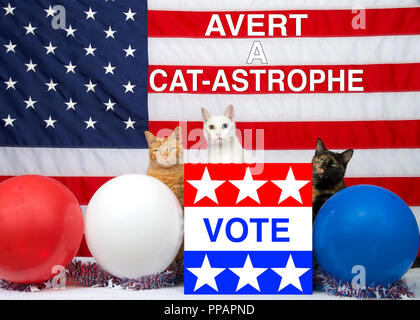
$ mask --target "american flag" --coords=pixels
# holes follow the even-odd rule
[[[327,148],[334,150],[356,149],[348,166],[346,185],[367,183],[384,187],[398,194],[412,209],[416,216],[420,218],[420,106],[420,3],[416,0],[361,0],[356,2],[349,0],[297,0],[293,1],[215,0],[114,0],[67,1],[27,0],[0,0],[0,180],[23,174],[40,174],[55,177],[69,187],[84,209],[93,194],[103,183],[116,176],[128,173],[145,173],[149,162],[144,130],[164,134],[183,122],[183,136],[188,161],[201,137],[190,133],[202,126],[200,107],[205,107],[214,114],[222,114],[227,104],[233,104],[238,128],[245,136],[245,129],[252,129],[252,148],[256,148],[257,129],[264,129],[264,162],[311,162],[317,137],[323,138]],[[263,87],[260,91],[210,91],[211,87],[199,82],[196,91],[183,92],[182,84],[174,90],[155,91],[150,85],[149,74],[155,70],[164,70],[170,79],[177,69],[183,71],[200,69],[210,80],[219,68],[229,71],[239,68],[252,68],[286,68],[346,70],[352,68],[363,70],[363,92],[333,91],[270,92]],[[292,32],[282,35],[278,29],[271,36],[266,26],[269,13],[280,14],[307,14],[299,36]],[[260,41],[267,57],[267,65],[250,65],[246,63],[253,41]],[[211,17],[219,12],[226,36],[215,32],[205,36]],[[257,14],[257,35],[248,35],[245,13]],[[365,8],[366,24],[363,28],[354,28],[351,21]],[[78,254],[89,255],[85,247]],[[289,30],[296,30],[292,20]],[[156,79],[163,81],[160,73]]]

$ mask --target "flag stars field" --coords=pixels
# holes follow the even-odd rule
[[[62,64],[64,73],[73,76],[66,79],[65,85],[61,86],[61,78],[54,72],[48,72],[42,59],[36,56],[26,57],[22,64],[29,77],[38,73],[51,75],[44,82],[36,78],[27,78],[40,82],[41,86],[45,85],[46,92],[60,92],[54,98],[62,99],[63,110],[78,113],[78,107],[83,108],[84,102],[77,92],[91,96],[97,95],[98,84],[102,84],[102,80],[94,80],[98,77],[89,78],[91,74],[79,58],[87,57],[92,60],[92,69],[96,68],[97,59],[107,58],[107,65],[104,61],[98,66],[111,81],[119,67],[119,63],[115,63],[120,58],[116,54],[117,49],[121,56],[134,58],[137,50],[134,43],[121,43],[115,42],[117,47],[113,54],[115,58],[107,50],[103,51],[103,56],[97,57],[103,43],[94,40],[102,31],[104,39],[118,40],[119,24],[105,24],[97,19],[101,14],[102,10],[91,6],[87,6],[78,11],[84,16],[83,20],[73,21],[55,29],[48,25],[51,30],[43,35],[43,43],[38,43],[43,55],[48,56],[49,62]],[[6,38],[2,44],[6,54],[18,54],[21,48],[25,48],[25,41],[29,41],[32,36],[37,36],[45,23],[51,24],[52,19],[61,12],[51,4],[47,7],[39,8],[41,20],[35,20],[31,16],[31,21],[26,17],[20,16],[19,5],[15,6],[11,3],[7,3],[2,6],[4,15],[12,20],[18,16],[22,19],[20,23],[23,37],[18,41]],[[25,82],[21,88],[26,94],[26,99],[22,97],[24,111],[38,112],[42,110],[54,110],[55,107],[49,105],[52,101],[42,101],[46,98],[42,94],[35,98],[31,95],[32,91],[27,90]],[[100,104],[105,106],[105,111],[114,111],[118,101],[117,95],[135,94],[137,85],[133,79],[128,79],[119,84],[114,84],[114,88],[121,85],[122,89],[119,93],[111,91],[106,93],[111,96]],[[64,114],[56,113],[57,119],[52,113],[46,119],[47,114],[37,120],[42,123],[44,128],[55,129]],[[120,21],[135,26],[137,11],[132,8],[123,8],[120,12]],[[72,46],[74,41],[79,41],[83,33],[83,40],[79,44],[81,51],[79,57],[69,55],[64,46],[62,51],[57,51],[66,40]],[[12,73],[9,77],[2,80],[6,93],[17,89],[21,79]],[[133,120],[133,114],[125,118],[114,119],[110,118],[106,121],[117,121],[121,123],[125,131],[135,130],[136,121]],[[86,130],[91,129],[95,130],[97,122],[94,113],[87,119],[78,120],[83,122]],[[5,113],[0,118],[5,127],[12,127],[17,118]],[[72,89],[78,82],[85,90]],[[91,32],[86,33],[83,28],[89,24]],[[81,74],[86,76],[84,80],[78,80]],[[127,63],[133,63],[134,60],[127,60]],[[109,83],[103,88],[110,88]],[[93,112],[101,109],[95,107]],[[72,11],[65,14],[73,15]],[[108,117],[113,117],[111,112]],[[21,121],[27,121],[24,117]]]

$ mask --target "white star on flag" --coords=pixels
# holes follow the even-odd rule
[[[125,92],[123,93],[125,93],[129,92],[134,93],[133,88],[137,85],[132,85],[130,81],[127,81],[129,82],[125,85],[122,86],[125,88]]]
[[[32,60],[31,58],[28,64],[24,64],[27,66],[27,70],[26,70],[27,72],[31,71],[36,72],[35,68],[37,65],[38,64],[33,64]]]
[[[7,49],[6,52],[7,54],[9,51],[13,51],[11,52],[16,53],[15,51],[15,47],[18,45],[14,44],[9,40],[9,44],[3,46],[7,47],[5,48]]]
[[[17,81],[13,81],[13,80],[10,76],[8,81],[4,81],[4,82],[7,86],[6,90],[8,90],[10,88],[15,89],[13,90],[17,90],[15,88],[15,83],[16,85]]]
[[[105,70],[105,74],[111,73],[113,76],[114,74],[113,70],[117,67],[113,67],[110,62],[109,62],[108,66],[103,66],[103,67]]]
[[[239,277],[239,281],[236,290],[237,291],[249,284],[250,285],[257,290],[260,291],[259,283],[258,282],[257,278],[264,272],[269,268],[254,268],[253,266],[249,255],[247,255],[247,257],[243,267],[241,268],[230,268],[228,269],[235,273]]]
[[[56,91],[56,90],[55,86],[56,87],[58,83],[54,83],[52,79],[51,78],[49,83],[45,83],[48,87],[47,91],[54,90],[52,91]]]
[[[124,121],[124,122],[126,125],[126,130],[130,128],[135,129],[134,127],[134,123],[136,123],[136,121],[132,121],[130,117],[129,117],[127,121]]]
[[[10,113],[7,118],[4,118],[2,119],[5,123],[4,127],[9,126],[9,125],[13,127],[14,127],[13,122],[17,119],[12,119],[10,115]]]
[[[24,101],[26,105],[26,108],[25,109],[31,108],[35,109],[34,106],[34,105],[37,101],[32,100],[31,96],[28,98],[29,99]]]
[[[299,190],[309,182],[309,180],[296,180],[294,176],[292,168],[290,167],[287,175],[286,180],[271,180],[272,182],[282,190],[280,197],[279,202],[280,203],[285,200],[289,197],[292,197],[301,203],[302,203],[302,201]]]
[[[285,268],[272,268],[272,270],[281,276],[281,280],[280,285],[278,290],[279,292],[283,289],[290,284],[297,288],[298,290],[303,291],[301,286],[300,277],[301,276],[309,270],[311,269],[309,268],[296,268],[291,254],[290,254]]]
[[[110,110],[114,111],[114,107],[113,107],[116,103],[111,101],[110,97],[108,100],[109,101],[103,104],[107,107],[106,110],[106,111]]]
[[[263,185],[268,181],[258,180],[253,180],[251,172],[249,167],[247,167],[245,175],[243,180],[229,180],[232,184],[240,190],[238,196],[236,203],[238,203],[247,197],[251,198],[258,203],[260,203],[259,197],[257,191],[257,190]]]
[[[78,30],[77,29],[73,29],[71,25],[68,25],[70,26],[66,29],[63,29],[67,32],[66,37],[68,37],[70,35],[74,37],[75,37],[74,32]]]
[[[92,11],[91,7],[90,6],[88,11],[84,11],[84,12],[86,15],[87,16],[86,19],[87,20],[90,18],[92,18],[94,21],[95,19],[94,15],[98,12],[94,11]]]
[[[96,86],[98,85],[91,82],[93,81],[89,80],[89,83],[84,85],[87,87],[87,91],[86,92],[92,91],[95,92],[95,86]]]
[[[198,203],[197,202],[205,197],[207,197],[216,203],[218,203],[217,198],[215,191],[215,189],[216,189],[225,182],[224,180],[220,181],[221,180],[211,180],[207,167],[206,167],[203,173],[201,180],[187,180],[188,184],[189,183],[197,189],[197,192],[194,203]]]
[[[87,126],[86,127],[86,131],[88,128],[92,128],[95,129],[95,125],[97,122],[98,121],[93,121],[91,117],[89,117],[89,120],[85,121],[83,122],[85,122]]]
[[[134,16],[136,13],[137,12],[132,12],[130,7],[129,10],[127,12],[123,12],[124,14],[125,16],[126,14],[126,21],[130,20],[134,21]]]
[[[57,49],[57,47],[54,47],[50,41],[48,46],[44,46],[45,49],[47,49],[46,55],[47,54],[51,53],[55,55],[55,49]]]
[[[130,44],[127,49],[123,49],[126,53],[126,57],[130,56],[134,57],[134,52],[138,49],[132,49]]]
[[[54,120],[50,117],[52,116],[50,114],[49,119],[43,121],[46,122],[46,128],[50,127],[51,126],[53,128],[55,128],[54,123],[58,120]]]
[[[26,31],[25,35],[30,34],[28,33],[35,35],[34,30],[38,28],[37,27],[33,27],[31,24],[31,22],[29,22],[28,26],[24,26],[24,27]]]
[[[50,4],[48,9],[45,9],[43,10],[47,13],[46,17],[52,16],[53,18],[54,16],[54,15],[56,11],[57,10],[52,9],[51,5]]]
[[[64,66],[67,70],[66,69],[66,73],[73,72],[71,73],[75,73],[74,69],[78,66],[76,65],[72,65],[72,64],[71,60],[68,65],[64,65]]]
[[[91,55],[95,56],[94,52],[96,49],[97,48],[93,48],[91,45],[91,44],[90,42],[89,47],[83,49],[86,50],[86,57],[87,55]]]
[[[74,107],[77,103],[78,102],[73,102],[71,97],[68,102],[65,102],[66,106],[67,104],[67,108],[66,110],[72,109],[75,110],[75,107]]]
[[[207,284],[208,285],[215,290],[218,291],[218,288],[215,279],[216,275],[217,276],[227,268],[212,268],[209,262],[207,255],[205,255],[203,262],[201,267],[197,268],[186,268],[197,277],[197,279],[194,290],[195,291]]]
[[[106,34],[106,38],[110,37],[114,39],[115,39],[114,37],[114,33],[116,33],[116,32],[114,29],[113,31],[110,25],[108,29],[109,30],[104,30],[104,31]]]
[[[9,14],[14,15],[13,11],[17,8],[15,7],[11,7],[10,3],[9,2],[7,7],[3,7],[4,10],[6,11],[5,16]]]

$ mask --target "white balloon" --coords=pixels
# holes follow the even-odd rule
[[[159,180],[149,176],[136,174],[130,174],[117,177],[109,181],[97,190],[88,205],[85,217],[85,235],[87,244],[93,256],[99,265],[115,276],[135,279],[139,277],[164,271],[174,259],[181,245],[183,236],[183,217],[181,207],[176,197],[168,187]]]

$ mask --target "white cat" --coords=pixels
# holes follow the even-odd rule
[[[224,115],[218,116],[213,116],[204,108],[201,109],[204,123],[203,128],[204,136],[207,142],[208,150],[208,163],[254,163],[255,161],[249,151],[243,149],[241,144],[236,134],[236,126],[234,120],[234,110],[232,105],[229,105],[225,110]]]

